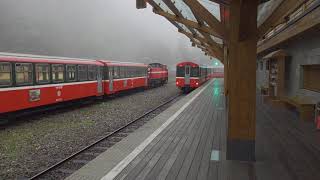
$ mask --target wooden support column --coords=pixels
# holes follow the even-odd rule
[[[228,65],[228,50],[227,46],[224,46],[223,50],[224,54],[223,60],[224,68],[224,92],[225,96],[228,96],[228,71],[229,70]]]
[[[257,8],[259,0],[232,0],[230,3],[230,23],[229,36],[228,69],[227,81],[228,97],[228,120],[227,143],[227,160],[255,161],[255,137],[256,115],[256,64],[257,34]]]

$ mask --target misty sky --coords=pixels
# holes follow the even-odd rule
[[[182,34],[178,33],[176,28],[168,21],[164,18],[153,13],[150,4],[147,9],[139,10],[135,8],[135,0],[0,0],[0,51],[7,52],[27,53],[45,55],[88,58],[97,59],[106,59],[122,61],[145,62],[158,62],[173,65],[182,60],[196,60],[202,63],[211,63],[210,59],[203,54],[198,48],[192,47],[188,38]]]

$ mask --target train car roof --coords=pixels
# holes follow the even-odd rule
[[[103,65],[99,62],[94,60],[89,59],[73,58],[62,57],[50,56],[44,56],[28,54],[8,53],[4,53],[0,52],[0,61],[19,62],[23,62],[28,63],[26,62],[39,63],[52,63],[56,64],[60,63],[67,64],[86,64],[99,65]]]
[[[195,66],[199,66],[199,64],[189,61],[183,61],[185,62],[181,62],[176,65],[177,66],[181,66],[190,65]]]
[[[160,63],[149,63],[149,65],[159,65],[166,66],[164,64]]]
[[[147,67],[148,65],[143,63],[127,62],[116,61],[104,60],[98,60],[108,66],[130,66]]]

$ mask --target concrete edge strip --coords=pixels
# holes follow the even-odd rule
[[[214,81],[210,81],[206,86],[201,89],[198,93],[183,106],[174,114],[164,123],[146,139],[137,147],[125,158],[120,162],[111,170],[103,177],[102,176],[101,180],[113,180],[128,164],[146,148],[163,130],[181,114],[197,97]]]

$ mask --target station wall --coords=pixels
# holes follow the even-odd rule
[[[312,32],[306,33],[304,35],[291,40],[280,46],[276,48],[285,50],[289,57],[286,61],[285,70],[285,75],[286,79],[285,84],[285,96],[298,96],[296,95],[309,96],[315,103],[320,101],[320,91],[314,91],[303,89],[303,69],[302,65],[311,65],[320,64],[320,40],[319,31]],[[268,70],[266,70],[266,61],[262,61],[262,57],[258,57],[257,62],[257,79],[256,77],[257,84],[257,88],[268,85]],[[319,82],[320,81],[320,77],[318,77]],[[263,69],[261,67],[263,63]]]

